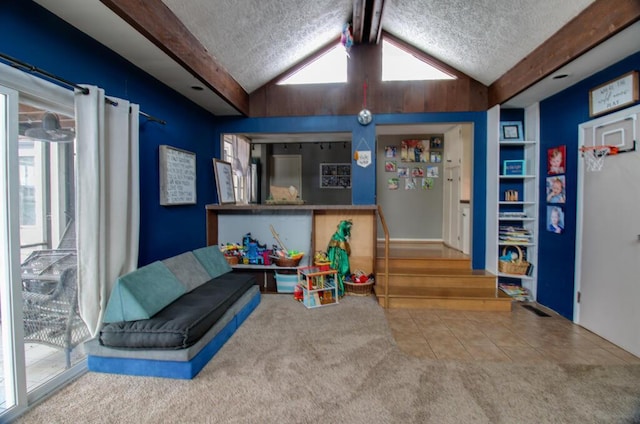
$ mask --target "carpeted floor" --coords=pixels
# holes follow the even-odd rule
[[[640,423],[640,365],[590,366],[541,364],[525,365],[485,362],[450,362],[416,358],[402,353],[395,344],[382,310],[372,298],[346,297],[338,305],[308,310],[288,296],[263,295],[261,305],[193,381],[185,381],[88,373],[39,405],[17,422],[24,423],[312,423],[537,423]]]

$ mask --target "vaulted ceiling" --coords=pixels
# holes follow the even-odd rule
[[[345,23],[353,22],[355,42],[376,43],[383,30],[490,87],[490,104],[509,102],[516,106],[543,99],[618,60],[640,50],[640,1],[636,0],[335,0],[312,1],[282,0],[275,1],[253,0],[34,0],[125,58],[216,115],[249,115],[249,94],[338,39]],[[552,80],[551,76],[561,72],[570,74],[563,80]]]

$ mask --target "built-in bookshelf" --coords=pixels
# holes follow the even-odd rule
[[[513,288],[519,285],[522,289],[516,297],[519,301],[524,299],[535,300],[537,288],[537,270],[539,182],[539,145],[538,138],[539,131],[538,104],[525,109],[523,122],[519,123],[520,134],[508,140],[504,139],[504,120],[500,120],[501,108],[497,106],[488,111],[487,194],[487,232],[486,269],[498,275],[498,286],[509,287],[509,291],[513,294]],[[513,262],[526,261],[522,266],[515,266],[500,264],[500,260],[509,260]]]

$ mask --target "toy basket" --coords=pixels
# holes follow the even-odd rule
[[[300,256],[295,258],[281,257],[274,257],[272,256],[273,261],[277,266],[282,267],[297,267],[299,264],[303,256],[302,255]]]
[[[372,292],[375,281],[371,279],[364,283],[355,283],[344,281],[343,283],[345,291],[345,295],[356,296],[371,296]]]
[[[239,263],[239,259],[238,256],[231,256],[225,255],[225,258],[229,265],[234,266],[232,265],[236,265]]]
[[[516,245],[508,247],[514,247],[517,251],[518,257],[513,261],[498,260],[498,268],[499,272],[509,274],[518,275],[522,275],[526,274],[529,267],[530,263],[524,260],[523,259],[523,251],[519,246]],[[507,254],[507,247],[504,247],[502,253],[503,256]]]

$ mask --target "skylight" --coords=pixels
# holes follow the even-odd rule
[[[382,40],[382,81],[401,81],[424,80],[444,80],[455,79],[455,77],[436,68],[406,51],[387,41]]]
[[[333,83],[347,83],[347,55],[342,44],[338,45],[305,66],[293,74],[277,83],[279,85],[308,84]]]

